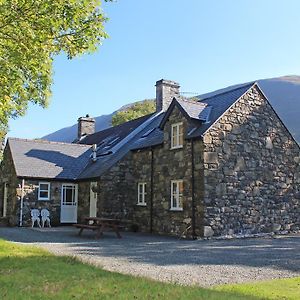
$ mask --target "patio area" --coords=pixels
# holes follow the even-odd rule
[[[122,232],[122,239],[118,239],[114,233],[105,233],[103,238],[96,240],[92,231],[86,231],[81,237],[77,235],[78,229],[71,227],[33,228],[14,228],[0,227],[0,238],[19,243],[32,244],[42,247],[57,255],[70,255],[78,257],[82,261],[101,267],[106,270],[139,276],[148,277],[159,281],[172,282],[188,285],[212,286],[218,284],[247,282],[277,278],[300,276],[300,235],[280,236],[272,238],[265,238],[229,240],[192,241],[146,234]]]

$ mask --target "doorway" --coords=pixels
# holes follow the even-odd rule
[[[64,184],[62,185],[61,198],[61,223],[77,223],[77,216],[78,196],[78,185],[76,184]]]

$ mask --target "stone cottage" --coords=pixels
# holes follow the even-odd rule
[[[30,209],[47,207],[51,212],[52,224],[80,222],[85,216],[112,216],[126,220],[132,229],[152,233],[192,237],[245,232],[253,233],[300,229],[300,148],[278,116],[257,84],[253,83],[234,88],[197,101],[181,97],[178,83],[161,79],[156,84],[156,112],[151,114],[99,132],[95,132],[95,120],[87,116],[78,120],[78,138],[72,144],[9,138],[6,145],[0,173],[0,211],[10,224],[24,226],[30,222]]]

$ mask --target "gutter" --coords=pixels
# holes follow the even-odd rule
[[[191,160],[192,176],[191,180],[192,196],[192,238],[195,240],[197,238],[196,234],[196,230],[195,213],[195,181],[194,158],[194,141],[192,138],[191,143]]]
[[[25,181],[26,180],[22,179],[21,192],[21,198],[20,207],[20,211],[19,226],[22,227],[23,223],[23,210],[24,194],[24,189]]]
[[[153,231],[153,199],[154,177],[154,156],[153,149],[151,146],[151,175],[150,190],[151,188],[150,195],[150,233],[154,232]]]

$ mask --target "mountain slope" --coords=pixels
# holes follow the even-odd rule
[[[73,125],[72,126],[63,128],[59,130],[49,134],[41,138],[51,141],[64,142],[73,142],[77,137],[77,133],[78,125],[77,123]],[[100,131],[107,128],[111,126],[111,119],[115,112],[114,113],[107,115],[103,115],[96,117],[95,116],[96,124],[96,131]]]
[[[285,76],[276,78],[257,80],[260,86],[276,111],[297,141],[300,142],[300,123],[299,119],[300,115],[300,76]],[[52,141],[72,142],[77,136],[77,123],[72,126],[64,128],[43,137],[43,138]],[[95,118],[96,120],[96,131],[99,131],[111,126],[111,118],[117,111],[111,114],[99,116]],[[228,87],[214,92],[201,95],[200,98],[204,98],[220,92],[221,91],[225,91],[232,87]],[[134,104],[134,103],[123,106],[119,111],[127,108]]]

